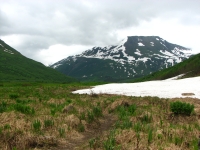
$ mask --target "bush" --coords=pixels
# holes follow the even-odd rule
[[[193,104],[177,101],[175,102],[171,102],[170,105],[170,110],[176,115],[181,114],[186,115],[190,115],[194,110],[194,105]]]

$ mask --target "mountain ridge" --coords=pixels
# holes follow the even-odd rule
[[[179,76],[179,78],[188,78],[193,77],[200,76],[200,53],[190,57],[189,59],[185,60],[184,61],[166,69],[156,72],[141,78],[133,80],[133,82],[141,82],[155,80],[163,80],[174,77],[175,76]]]
[[[5,41],[0,40],[0,82],[9,82],[13,81],[18,82],[24,81],[29,82],[67,82],[65,83],[75,81],[75,79],[73,79],[51,68],[45,66],[41,63],[33,60],[24,56],[19,52],[4,42]]]
[[[184,60],[189,58],[192,54],[190,49],[179,45],[170,43],[163,39],[158,36],[129,36],[121,41],[118,45],[114,45],[102,47],[94,47],[91,49],[87,50],[80,54],[74,56],[70,56],[57,62],[50,66],[51,67],[65,74],[76,78],[82,81],[92,81],[96,80],[101,81],[114,81],[125,80],[128,78],[135,78],[147,75],[151,73],[162,69],[167,68]],[[92,63],[99,62],[95,66],[88,63]],[[100,69],[98,71],[95,67]],[[108,80],[112,78],[113,80]],[[108,70],[114,70],[112,71]]]

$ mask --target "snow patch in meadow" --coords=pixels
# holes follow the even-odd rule
[[[169,80],[155,81],[151,81],[136,83],[115,83],[102,85],[94,86],[93,88],[89,89],[78,90],[73,92],[75,95],[75,93],[80,94],[93,94],[91,93],[100,94],[114,94],[130,96],[143,96],[141,97],[148,96],[156,96],[162,98],[177,98],[186,97],[182,95],[182,93],[194,93],[194,95],[191,95],[187,96],[187,97],[198,98],[200,99],[200,77],[195,77],[191,78],[188,78],[184,79],[174,80],[176,78],[167,79]]]

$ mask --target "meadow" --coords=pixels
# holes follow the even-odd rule
[[[177,150],[182,149],[187,150],[191,149],[198,150],[199,135],[200,127],[199,123],[200,115],[200,104],[199,99],[189,98],[181,98],[167,99],[155,97],[138,97],[118,95],[102,94],[94,94],[89,95],[85,94],[72,94],[72,91],[89,87],[95,85],[95,83],[91,84],[76,83],[68,84],[26,83],[0,83],[0,149],[7,150],[43,149],[57,149],[70,150],[75,149],[114,150],[118,149],[123,150],[131,150],[136,149],[147,150],[151,149],[166,150]],[[189,105],[194,106],[191,113],[177,113],[171,108],[172,103],[177,101],[181,102],[185,102]]]

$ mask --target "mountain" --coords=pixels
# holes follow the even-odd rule
[[[133,80],[133,82],[140,82],[154,80],[162,80],[174,77],[180,75],[180,78],[184,78],[200,76],[200,54],[196,54],[198,55],[191,56],[189,59],[185,60],[184,61],[166,69],[164,69],[160,71],[156,72],[141,78]]]
[[[95,81],[118,82],[123,82],[132,79],[142,77],[156,71],[167,68],[184,60],[191,56],[191,50],[182,46],[170,43],[167,41],[157,36],[129,36],[123,40],[117,45],[108,46],[104,47],[94,47],[91,49],[85,51],[81,54],[76,55],[68,57],[50,66],[51,67],[65,74],[76,78],[82,81]]]
[[[0,40],[0,82],[20,81],[29,81],[33,82],[37,81],[42,82],[71,82],[76,80],[63,74],[49,67],[44,66],[43,64],[35,61],[31,59],[27,58],[17,51],[5,43],[4,41]]]

